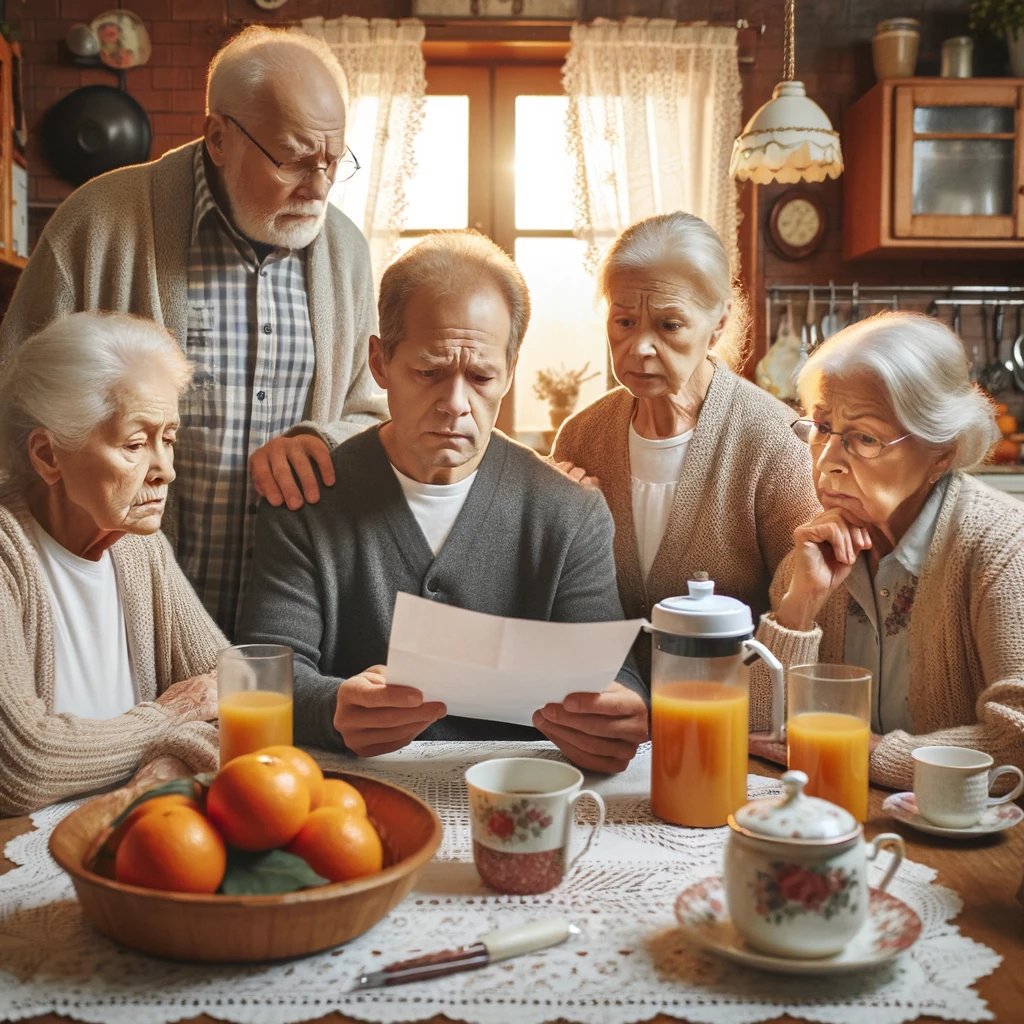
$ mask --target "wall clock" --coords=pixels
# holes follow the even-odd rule
[[[768,222],[768,234],[773,247],[786,259],[795,260],[805,258],[817,250],[823,240],[826,224],[824,205],[818,193],[802,189],[791,189],[781,194],[772,205]]]

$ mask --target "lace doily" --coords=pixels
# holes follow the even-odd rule
[[[533,1024],[558,1019],[599,1024],[624,1024],[664,1013],[696,1022],[745,1024],[787,1015],[837,1024],[870,1019],[873,1024],[898,1024],[924,1014],[967,1021],[992,1019],[984,1002],[970,986],[1001,963],[997,953],[959,933],[951,921],[963,904],[953,891],[933,884],[934,870],[905,861],[889,890],[916,910],[923,922],[922,938],[908,953],[885,967],[845,977],[808,979],[769,975],[731,965],[687,945],[673,918],[673,899],[684,886],[720,870],[725,829],[691,831],[653,821],[648,808],[649,748],[643,747],[626,774],[588,781],[607,801],[608,822],[575,872],[555,892],[533,897],[499,896],[482,887],[473,866],[463,773],[468,764],[491,756],[558,756],[548,744],[417,743],[401,752],[358,764],[324,753],[324,765],[365,771],[412,789],[436,807],[446,827],[443,846],[407,899],[368,933],[335,950],[289,962],[258,966],[180,965],[124,950],[98,934],[83,920],[70,881],[48,856],[47,837],[75,802],[48,807],[33,816],[38,829],[9,842],[5,855],[18,866],[0,879],[0,1018],[18,1019],[49,1012],[106,1024],[159,1024],[204,1014],[240,1024],[286,1024],[336,1011],[377,1022],[414,1021],[438,1014],[479,1024]],[[358,973],[423,952],[467,944],[485,932],[557,912],[582,927],[583,936],[544,952],[436,980],[364,993],[347,992]],[[753,797],[778,791],[775,780],[750,776]]]

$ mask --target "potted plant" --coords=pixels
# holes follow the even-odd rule
[[[581,384],[600,375],[597,371],[587,374],[589,363],[585,363],[580,369],[550,368],[539,370],[533,388],[538,398],[548,401],[550,421],[553,429],[557,429],[573,410],[578,400]]]
[[[969,12],[969,22],[971,30],[978,33],[1006,39],[1009,52],[1011,72],[1014,77],[1024,77],[1024,0],[971,0]]]

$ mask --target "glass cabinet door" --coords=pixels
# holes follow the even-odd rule
[[[1017,234],[1018,190],[1017,154],[1020,128],[1019,92],[1018,87],[958,82],[955,92],[941,85],[897,87],[895,108],[894,231],[896,237],[963,237],[1012,238]]]

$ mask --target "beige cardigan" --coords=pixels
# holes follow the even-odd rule
[[[565,422],[554,444],[554,458],[573,462],[598,478],[616,524],[615,553],[619,591],[626,618],[650,616],[653,604],[667,597],[687,593],[687,581],[698,571],[708,571],[718,591],[750,604],[754,619],[769,608],[768,588],[776,568],[791,548],[793,530],[819,511],[811,479],[811,463],[806,446],[787,427],[796,413],[714,359],[714,375],[697,421],[662,542],[646,579],[642,576],[632,508],[628,431],[637,400],[624,388],[616,388]],[[645,679],[649,681],[650,639],[642,633],[634,649]]]
[[[952,474],[917,590],[910,618],[910,672],[908,699],[915,735],[899,730],[887,733],[871,756],[871,781],[896,788],[910,789],[913,775],[910,753],[917,746],[935,744],[969,746],[987,751],[1000,763],[1012,763],[1024,768],[1024,506],[961,472]],[[848,593],[841,586],[825,604],[815,628],[807,632],[784,629],[770,616],[763,617],[756,636],[774,651],[784,665],[843,661]],[[766,674],[757,666],[752,676],[751,728],[766,729],[770,716],[770,689]],[[785,593],[793,571],[787,558],[772,584],[773,603]]]
[[[96,720],[52,712],[55,680],[53,618],[43,574],[26,529],[28,511],[18,499],[0,506],[0,816],[27,812],[48,803],[119,782],[160,753],[176,755],[197,771],[217,767],[217,736],[215,726],[205,722],[183,722],[153,700],[171,684],[212,670],[219,650],[228,645],[177,566],[165,537],[125,535],[110,548],[123,604],[128,640],[140,703],[126,713],[110,719]]]

